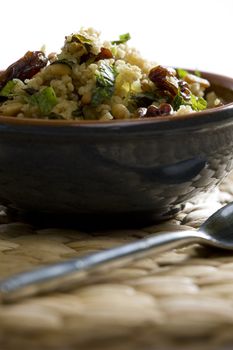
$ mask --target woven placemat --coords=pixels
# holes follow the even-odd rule
[[[29,298],[14,304],[0,306],[0,350],[22,349],[39,350],[109,349],[113,350],[194,349],[233,349],[233,253],[194,245],[150,258],[142,259],[126,267],[109,271],[102,282],[80,287],[67,293],[55,293],[45,296]],[[233,200],[233,176],[231,176],[216,190],[194,203],[187,203],[184,211],[175,218],[164,223],[136,230],[117,230],[103,233],[97,232],[85,233],[73,229],[51,228],[38,229],[25,222],[11,222],[4,212],[1,212],[0,239],[0,278],[5,277],[13,273],[33,268],[46,263],[56,262],[94,252],[143,237],[155,232],[198,227],[209,215],[226,203]]]

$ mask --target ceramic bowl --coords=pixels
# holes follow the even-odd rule
[[[183,204],[204,192],[211,190],[230,172],[233,166],[233,79],[213,74],[202,73],[210,82],[215,92],[227,102],[224,106],[185,116],[173,117],[162,117],[140,120],[119,120],[107,122],[93,121],[73,122],[19,119],[0,116],[0,202],[10,207],[29,212],[62,215],[73,215],[86,220],[93,217],[103,220],[111,219],[116,222],[119,218],[135,220],[140,219],[144,221],[164,219],[172,215],[181,208]]]

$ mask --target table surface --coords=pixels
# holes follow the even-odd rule
[[[90,282],[68,292],[60,292],[26,299],[14,304],[0,305],[0,349],[5,350],[20,348],[36,350],[58,350],[91,349],[109,349],[113,350],[136,349],[173,349],[220,349],[233,345],[233,253],[224,251],[193,245],[139,260],[126,267],[112,270],[102,275],[102,280],[97,283]],[[187,203],[185,210],[174,219],[161,224],[140,229],[114,230],[107,232],[83,232],[76,229],[67,229],[56,227],[44,227],[39,229],[26,222],[15,221],[1,212],[0,239],[0,276],[5,277],[11,274],[43,265],[47,263],[56,262],[90,253],[145,237],[153,233],[169,230],[195,229],[213,212],[224,204],[233,199],[232,175],[217,190],[195,203]]]

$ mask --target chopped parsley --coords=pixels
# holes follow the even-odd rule
[[[27,100],[30,104],[35,105],[39,108],[41,114],[47,116],[45,115],[49,115],[53,108],[57,103],[57,98],[55,93],[52,87],[47,87],[42,90],[30,96],[27,96]]]
[[[8,81],[4,87],[0,90],[0,96],[6,97],[10,97],[13,93],[13,91],[15,87],[17,84],[17,80],[15,79]]]
[[[77,42],[83,45],[87,50],[88,51],[89,51],[93,44],[91,39],[89,39],[85,36],[81,34],[73,34],[71,38],[71,42]]]
[[[188,71],[185,70],[180,68],[177,68],[176,70],[179,78],[182,79],[188,74],[189,74]]]
[[[108,99],[113,95],[114,91],[115,84],[115,80],[117,73],[115,67],[104,62],[101,62],[99,69],[96,75],[96,87],[93,93],[91,102],[92,106],[97,106],[97,105],[102,103],[104,100]]]
[[[185,104],[185,100],[183,98],[180,94],[179,92],[175,97],[172,104],[174,110],[177,111],[180,107],[180,106]]]
[[[191,96],[189,100],[188,101],[183,98],[180,93],[181,92],[178,92],[173,101],[173,107],[176,112],[180,107],[182,105],[189,105],[192,109],[196,111],[200,111],[206,109],[207,107],[207,102],[204,98],[195,96],[196,95],[191,94]]]
[[[115,44],[117,45],[125,43],[129,40],[131,39],[131,37],[129,33],[124,33],[126,34],[123,34],[119,36],[119,40],[111,41],[112,46],[113,45]]]
[[[207,102],[204,98],[200,97],[196,97],[196,96],[192,94],[191,97],[191,105],[192,109],[196,110],[194,111],[199,111],[203,110],[207,108]]]

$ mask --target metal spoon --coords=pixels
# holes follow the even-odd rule
[[[134,242],[79,258],[69,260],[59,263],[50,265],[27,272],[18,274],[0,281],[0,302],[12,302],[24,297],[60,290],[67,290],[77,285],[82,282],[92,282],[104,278],[103,270],[107,274],[110,268],[117,266],[123,266],[141,257],[146,257],[166,251],[179,246],[183,246],[187,244],[196,243],[206,244],[225,249],[233,249],[233,201],[216,212],[207,220],[203,223],[197,231],[193,230],[166,232],[160,234],[150,235],[146,238],[140,239]]]

